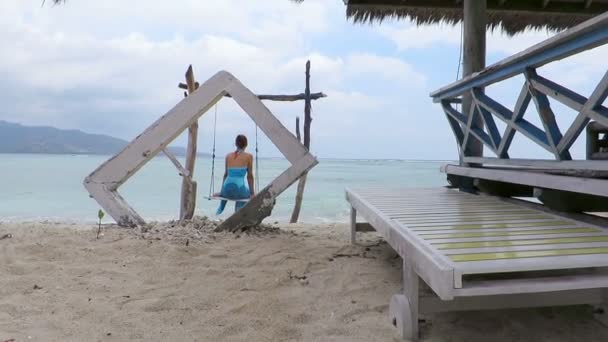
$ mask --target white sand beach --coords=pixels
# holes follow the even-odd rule
[[[372,233],[365,235],[361,246],[349,246],[348,226],[340,224],[282,226],[281,230],[268,228],[257,234],[224,234],[174,228],[152,230],[144,234],[117,228],[105,227],[99,240],[95,239],[95,228],[90,226],[44,223],[0,224],[0,237],[10,235],[0,241],[0,341],[344,341],[397,341],[396,330],[390,324],[387,311],[390,297],[400,290],[400,260],[390,247]],[[426,317],[421,329],[422,341],[608,341],[608,330],[592,318],[591,307],[577,307],[511,310],[440,314]]]

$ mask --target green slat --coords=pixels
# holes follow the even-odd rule
[[[418,226],[414,225],[408,226],[411,230],[415,231],[434,230],[453,230],[480,229],[503,228],[535,227],[552,226],[558,226],[573,225],[573,222],[563,221],[546,221],[542,222],[532,222],[528,223],[524,222],[520,223],[505,223],[483,224],[450,225],[426,226]]]
[[[468,233],[439,234],[421,234],[420,236],[427,240],[440,239],[463,238],[489,237],[496,236],[530,235],[558,234],[581,233],[586,233],[601,232],[601,230],[596,228],[583,227],[579,228],[553,229],[536,230],[514,231],[507,231],[485,232],[480,233],[476,232]]]
[[[415,215],[407,212],[405,213],[388,213],[383,211],[384,214],[394,219],[405,220],[423,220],[427,219],[431,221],[440,219],[443,220],[459,220],[457,221],[480,219],[488,220],[497,218],[511,220],[535,219],[542,218],[550,219],[553,217],[533,212],[518,213],[504,212],[493,212],[471,213],[459,213],[461,212],[445,214],[438,212],[437,214]]]
[[[460,214],[464,215],[481,214],[485,215],[492,214],[521,214],[528,213],[531,211],[525,210],[499,210],[469,209],[459,210],[441,211],[415,210],[408,209],[404,210],[401,208],[390,209],[385,209],[379,208],[384,214],[393,215],[421,216],[434,215],[438,215],[451,216]]]
[[[482,222],[486,221],[490,222],[495,221],[527,220],[544,219],[551,219],[551,216],[543,215],[538,215],[534,216],[529,216],[521,217],[502,217],[498,216],[494,217],[480,217],[472,216],[468,217],[452,218],[439,218],[440,220],[421,221],[417,220],[412,221],[412,218],[402,217],[391,217],[391,218],[400,222],[410,222],[415,224],[419,224],[449,222],[459,223],[460,222]]]
[[[527,251],[508,252],[498,253],[481,253],[471,254],[451,255],[449,256],[451,260],[456,262],[479,261],[513,259],[525,258],[542,257],[565,256],[601,254],[608,254],[608,247],[596,247],[594,248],[583,248],[569,249],[549,250]]]
[[[493,247],[501,247],[518,246],[535,245],[560,244],[594,242],[608,242],[608,235],[604,235],[600,236],[580,237],[571,237],[547,239],[512,240],[494,241],[461,242],[431,244],[436,248],[441,250],[446,249],[476,248]]]

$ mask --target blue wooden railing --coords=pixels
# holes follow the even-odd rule
[[[590,96],[586,97],[576,92],[539,75],[535,69],[548,64],[572,56],[608,43],[608,12],[559,34],[524,51],[503,60],[479,72],[433,92],[431,96],[436,103],[440,103],[456,138],[461,159],[464,163],[533,166],[549,166],[557,168],[589,168],[608,170],[608,161],[572,161],[570,149],[590,121],[596,121],[602,125],[608,126],[608,108],[602,105],[608,95],[608,71],[604,75]],[[514,108],[510,109],[484,93],[483,89],[491,85],[522,74],[526,78]],[[510,159],[509,149],[516,131],[554,155],[554,160],[538,160]],[[563,132],[557,124],[549,99],[560,102],[578,113],[572,124]],[[478,140],[497,156],[489,158],[468,155],[466,147],[469,139]],[[532,102],[535,106],[543,127],[537,126],[523,117]],[[464,113],[456,109],[454,105],[461,102],[464,94],[470,94],[472,101],[470,113]],[[500,133],[495,121],[496,118],[506,123],[506,129]],[[608,55],[604,57],[605,64],[608,70]],[[483,122],[483,126],[476,125],[475,122]]]

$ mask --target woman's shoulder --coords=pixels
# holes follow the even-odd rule
[[[242,152],[244,153],[239,154],[248,159],[253,159],[253,155],[247,152]],[[235,156],[235,152],[231,152],[226,154],[226,158],[233,157]]]

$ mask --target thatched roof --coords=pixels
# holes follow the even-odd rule
[[[530,28],[537,29],[562,30],[576,25],[592,17],[608,10],[608,0],[487,0],[488,16],[488,29],[500,28],[508,34],[512,35]],[[462,0],[343,0],[347,5],[347,16],[357,22],[363,23],[370,22],[381,22],[386,19],[394,18],[411,20],[417,24],[428,24],[444,22],[454,25],[463,19]]]

